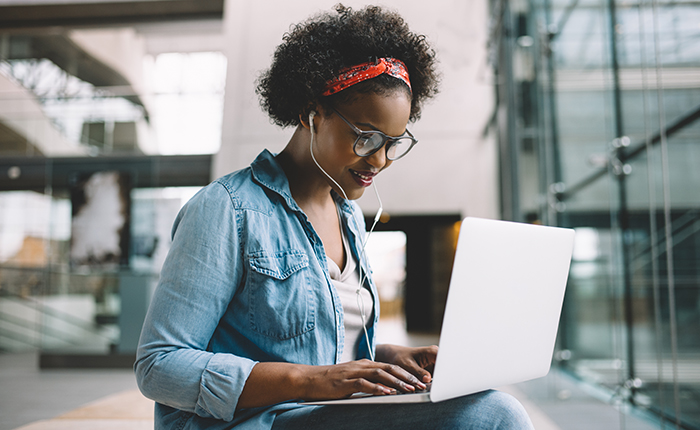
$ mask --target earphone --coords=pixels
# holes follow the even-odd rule
[[[369,238],[381,216],[383,209],[382,202],[379,196],[375,180],[372,183],[375,194],[379,203],[379,208],[369,231],[362,242],[362,247],[360,251],[360,260],[359,264],[360,268],[363,273],[356,291],[357,304],[360,311],[362,326],[371,360],[374,361],[374,353],[370,347],[370,343],[368,333],[366,327],[366,318],[364,302],[361,295],[362,286],[367,278],[368,274],[366,270],[362,270],[362,261],[366,261],[365,247]],[[314,162],[324,175],[330,179],[340,190],[346,200],[349,200],[343,188],[323,169],[314,156],[313,145],[315,138],[315,133],[313,120],[317,113],[313,110],[308,114],[311,135],[310,144],[310,153]],[[359,228],[359,224],[353,215],[357,227]]]

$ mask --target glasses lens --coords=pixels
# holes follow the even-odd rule
[[[383,138],[380,133],[370,132],[363,132],[358,138],[355,145],[355,151],[358,156],[366,156],[370,154],[377,149],[382,146],[383,142]]]
[[[406,154],[412,148],[413,142],[412,138],[406,137],[395,139],[388,143],[387,156],[390,160],[394,160],[400,158]]]

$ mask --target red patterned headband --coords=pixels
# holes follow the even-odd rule
[[[341,70],[338,77],[329,80],[326,84],[326,89],[321,95],[328,96],[339,92],[351,86],[361,82],[378,76],[382,74],[387,74],[403,81],[411,88],[408,71],[404,63],[398,59],[390,58],[379,58],[377,61],[364,63]]]

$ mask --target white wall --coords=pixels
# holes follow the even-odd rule
[[[442,214],[453,213],[494,218],[498,217],[496,154],[495,142],[482,140],[481,133],[492,110],[493,102],[491,79],[486,59],[487,5],[485,0],[434,0],[427,4],[423,1],[384,0],[383,4],[400,12],[414,32],[426,34],[438,54],[442,76],[441,93],[424,107],[422,119],[410,127],[420,142],[407,157],[395,163],[376,180],[385,210],[390,214]],[[254,91],[256,76],[269,66],[274,50],[291,24],[299,22],[322,10],[330,10],[337,0],[300,0],[292,2],[281,0],[226,0],[224,23],[225,46],[224,52],[228,59],[228,66],[221,149],[214,161],[214,177],[219,176],[248,165],[264,147],[276,153],[283,148],[294,130],[274,127],[260,108]],[[378,207],[373,193],[368,191],[359,203],[368,214]],[[365,4],[355,1],[343,1],[345,5],[358,9]]]

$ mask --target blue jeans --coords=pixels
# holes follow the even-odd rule
[[[327,429],[341,430],[402,429],[442,429],[483,430],[490,429],[509,430],[534,429],[529,417],[520,403],[510,395],[496,391],[487,391],[437,403],[364,405],[313,406],[288,411],[278,415],[274,422],[273,430],[304,430]]]

